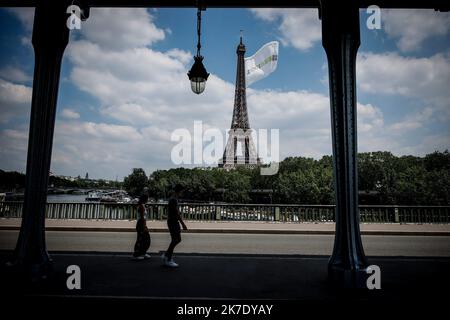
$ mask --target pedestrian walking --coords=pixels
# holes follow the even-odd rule
[[[150,246],[151,240],[149,231],[147,226],[146,221],[148,217],[147,210],[145,206],[148,200],[148,194],[144,194],[140,196],[138,203],[138,217],[136,225],[137,239],[134,248],[133,258],[136,260],[143,260],[151,257],[147,252]]]
[[[163,256],[164,264],[169,267],[174,268],[180,266],[172,259],[174,249],[181,241],[181,232],[180,223],[184,230],[188,230],[186,226],[179,211],[178,201],[184,189],[182,185],[178,184],[174,187],[174,191],[168,203],[168,210],[167,223],[171,238],[171,242],[166,252]]]

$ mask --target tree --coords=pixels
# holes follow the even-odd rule
[[[185,187],[183,200],[205,201],[218,200],[239,203],[258,201],[258,197],[252,191],[261,189],[272,190],[271,196],[274,203],[311,204],[334,204],[333,160],[331,156],[325,156],[318,160],[302,157],[289,157],[280,162],[279,172],[272,176],[261,176],[259,168],[251,169],[242,167],[229,171],[217,168],[196,168],[192,169],[182,168],[154,171],[148,180],[143,169],[136,169],[124,180],[124,186],[131,195],[139,195],[144,187],[148,184],[151,196],[160,199],[167,199],[170,195],[172,188],[179,183]],[[366,199],[360,198],[368,204],[401,204],[448,205],[450,201],[450,155],[448,151],[442,152],[435,152],[424,157],[408,156],[398,157],[389,152],[379,152],[362,153],[358,154],[358,179],[360,191],[369,191]]]
[[[143,191],[144,187],[148,186],[148,179],[145,172],[142,168],[134,168],[131,174],[124,179],[124,187],[127,192],[131,195],[136,197],[141,195]]]
[[[225,187],[224,200],[228,202],[237,203],[248,203],[250,199],[249,192],[251,189],[250,181],[250,177],[237,170],[229,171],[226,175],[224,187]]]
[[[430,154],[426,155],[424,160],[427,171],[442,170],[442,169],[449,170],[450,170],[450,154],[448,150],[443,151],[445,152],[440,152],[436,151]]]

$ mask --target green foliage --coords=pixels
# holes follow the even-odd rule
[[[22,188],[25,184],[25,175],[18,172],[8,172],[1,170],[0,171],[0,190],[5,191],[10,191],[16,189]]]
[[[123,184],[126,191],[131,195],[136,197],[142,194],[143,190],[148,184],[148,179],[145,172],[142,168],[134,168],[132,172],[129,176],[125,177],[124,182]]]
[[[249,193],[251,190],[251,185],[250,183],[251,179],[250,175],[251,171],[249,170],[234,170],[228,172],[224,177],[224,187],[225,191],[223,200],[227,202],[238,203],[248,203],[250,200]]]
[[[279,172],[272,176],[261,176],[259,169],[249,169],[241,168],[229,171],[216,168],[207,168],[158,170],[152,173],[149,180],[149,184],[152,196],[156,198],[166,198],[170,195],[171,189],[178,182],[185,186],[184,198],[196,201],[259,202],[255,196],[255,190],[272,191],[271,195],[273,203],[330,204],[334,203],[333,165],[331,156],[325,156],[318,160],[301,157],[288,157],[281,162]],[[389,152],[381,152],[361,153],[358,158],[360,202],[367,204],[421,204],[450,205],[450,154],[446,152],[435,152],[424,157],[406,156],[398,157]]]
[[[179,183],[185,187],[183,198],[187,200],[204,202],[215,201],[223,201],[233,203],[261,203],[260,193],[266,195],[266,202],[293,204],[334,204],[333,162],[331,156],[325,156],[318,160],[301,157],[288,157],[280,163],[279,172],[272,176],[262,176],[259,169],[240,168],[228,171],[217,168],[197,168],[191,169],[181,168],[154,171],[148,179],[143,169],[134,168],[131,174],[124,179],[123,186],[132,196],[140,196],[144,187],[149,186],[150,196],[156,199],[168,199],[174,186]],[[362,153],[358,155],[358,179],[360,194],[360,203],[368,204],[441,205],[450,205],[450,153],[446,151],[430,153],[424,157],[406,156],[398,157],[389,152],[378,152]],[[17,173],[0,171],[1,185],[5,190],[24,183],[24,175]],[[60,182],[67,186],[68,180],[60,181],[55,177],[50,177],[56,188]],[[85,180],[81,179],[72,182],[78,187]]]

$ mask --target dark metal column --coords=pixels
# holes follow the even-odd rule
[[[36,5],[32,42],[35,53],[35,63],[31,113],[27,159],[25,196],[22,222],[19,236],[15,251],[15,263],[23,267],[26,271],[30,272],[33,278],[44,278],[49,270],[51,260],[47,252],[45,237],[45,213],[47,190],[51,158],[58,90],[62,57],[69,38],[69,29],[65,26],[68,15],[63,1],[42,0]]]
[[[359,21],[359,8],[354,2],[348,1],[322,0],[321,5],[322,33],[323,46],[326,52],[328,60],[332,131],[336,210],[335,214],[336,230],[333,253],[329,261],[328,271],[330,280],[340,286],[347,287],[365,287],[367,261],[363,249],[359,227],[357,153],[356,79],[355,70],[357,50],[360,44]]]

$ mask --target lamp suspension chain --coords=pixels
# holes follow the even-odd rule
[[[200,44],[201,30],[201,10],[199,6],[197,14],[197,32],[198,36],[197,51],[197,56],[200,56],[201,42]]]

